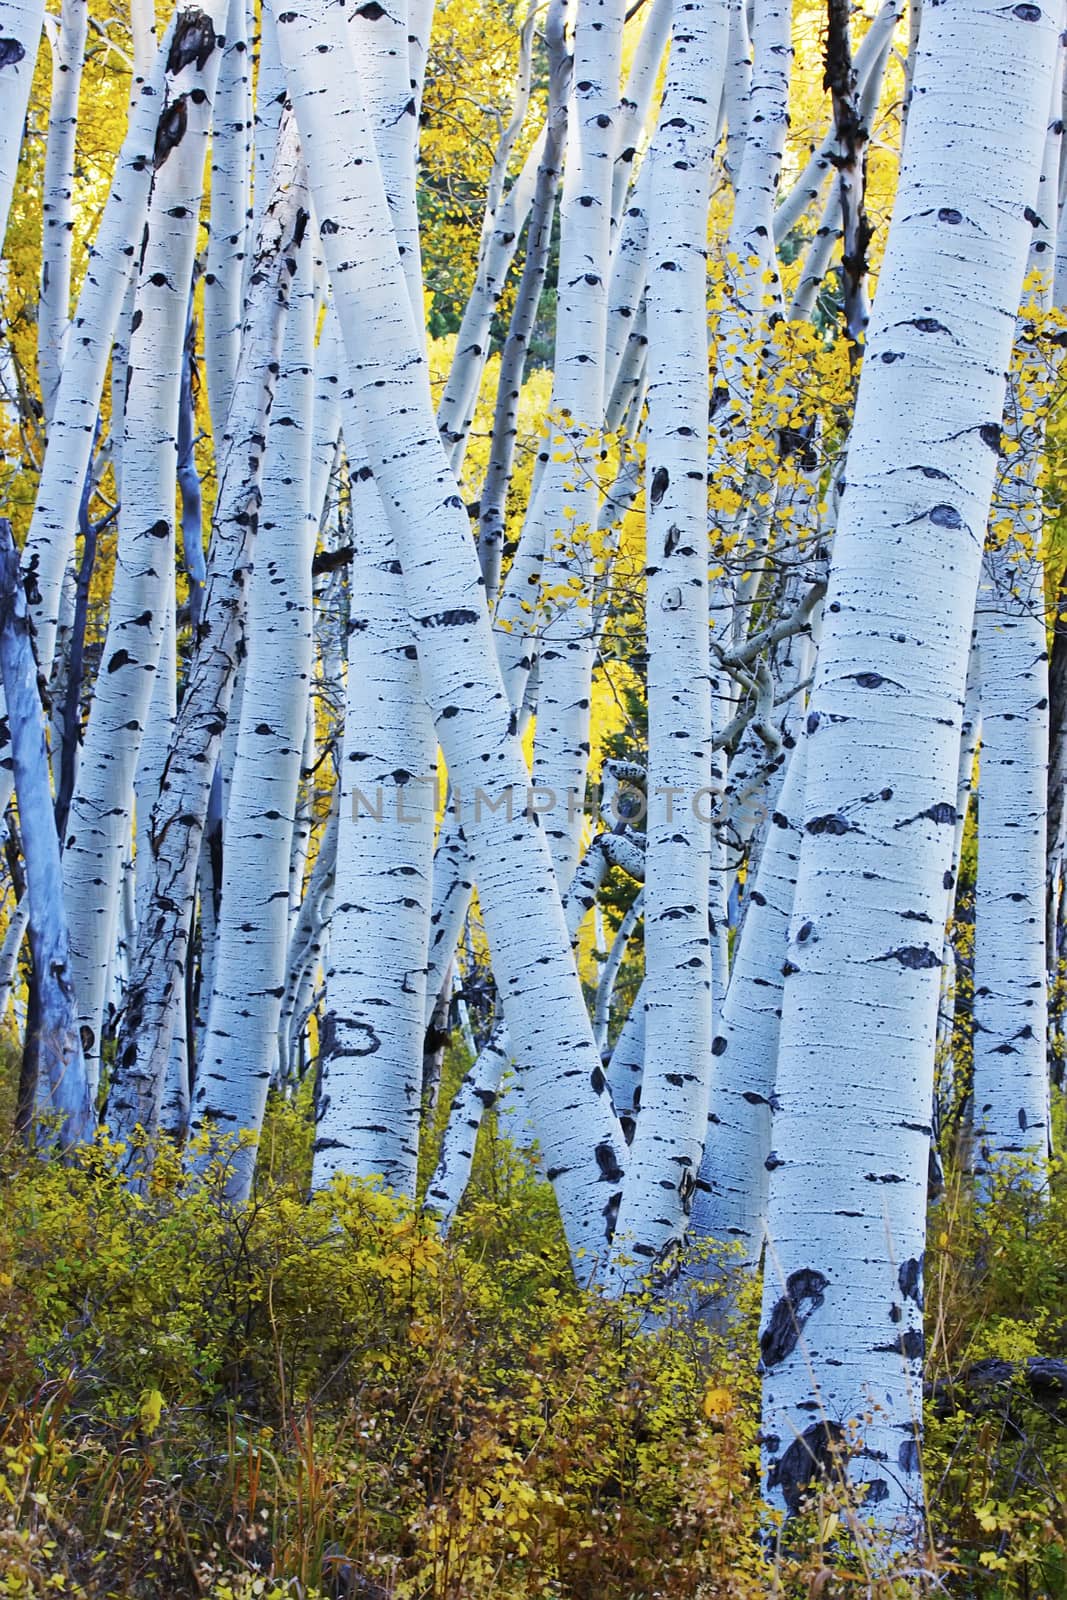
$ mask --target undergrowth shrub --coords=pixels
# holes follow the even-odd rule
[[[306,1200],[300,1158],[280,1147],[301,1140],[298,1114],[277,1111],[268,1137],[280,1145],[251,1204],[237,1211],[223,1202],[220,1163],[195,1180],[171,1148],[163,1147],[141,1188],[128,1182],[119,1150],[102,1141],[67,1167],[9,1153],[0,1185],[0,1504],[0,1594],[118,1596],[295,1594],[451,1597],[753,1595],[762,1591],[762,1557],[754,1536],[757,1468],[751,1317],[733,1335],[712,1335],[665,1311],[648,1330],[649,1307],[576,1292],[555,1231],[530,1229],[545,1203],[537,1179],[516,1169],[506,1178],[507,1200],[477,1192],[450,1242],[393,1197],[344,1180]]]
[[[1061,1600],[1067,1590],[1067,1172],[1061,1156],[1046,1175],[1020,1162],[1004,1164],[995,1175],[988,1198],[979,1205],[972,1184],[960,1170],[950,1171],[942,1197],[931,1211],[927,1260],[927,1389],[924,1460],[931,1524],[936,1535],[952,1548],[956,1593],[1025,1600]]]
[[[926,1455],[939,1557],[934,1575],[888,1550],[857,1505],[830,1484],[816,1485],[806,1516],[778,1529],[759,1501],[756,1287],[712,1274],[742,1314],[696,1324],[685,1308],[638,1295],[621,1304],[574,1287],[549,1186],[487,1126],[467,1201],[447,1242],[413,1209],[370,1186],[341,1181],[307,1200],[310,1147],[306,1107],[274,1105],[267,1122],[254,1198],[239,1210],[225,1203],[222,1160],[185,1162],[165,1144],[140,1184],[130,1182],[123,1151],[103,1140],[65,1167],[10,1148],[0,1158],[0,1596],[75,1595],[87,1600],[254,1600],[691,1600],[857,1596],[903,1600],[932,1591],[1009,1600],[1061,1600],[1064,1574],[1062,1413],[1039,1403],[1020,1380],[982,1390],[954,1381],[983,1359],[1018,1363],[1064,1350],[1067,1207],[1059,1179],[1049,1201],[1007,1176],[983,1215],[957,1179],[936,1208],[929,1270],[931,1379]]]

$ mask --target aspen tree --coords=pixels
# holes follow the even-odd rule
[[[867,340],[808,718],[804,822],[781,1027],[761,1342],[767,1487],[777,1504],[796,1510],[808,1483],[835,1458],[850,1458],[852,1422],[865,1442],[851,1469],[867,1485],[866,1505],[904,1537],[917,1530],[921,1461],[915,1431],[922,1370],[922,1281],[927,1163],[942,936],[950,878],[961,712],[982,544],[995,477],[1005,383],[1031,228],[1026,216],[1040,166],[1060,16],[1033,4],[992,12],[970,0],[928,9],[920,42],[905,161]]]

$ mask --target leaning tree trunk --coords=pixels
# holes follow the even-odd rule
[[[164,1084],[175,1014],[184,980],[197,867],[211,788],[232,692],[245,609],[245,584],[257,530],[264,445],[286,320],[289,289],[308,220],[298,141],[291,120],[277,142],[273,198],[265,210],[251,275],[240,358],[221,458],[203,611],[194,658],[179,711],[151,824],[152,874],[146,914],[140,927],[116,1061],[116,1073],[109,1104],[109,1121],[121,1135],[138,1125],[153,1129]]]
[[[0,240],[4,235],[18,168],[19,155],[45,10],[44,0],[6,0],[0,15]]]
[[[921,1393],[925,1205],[942,937],[949,893],[961,712],[982,545],[995,476],[1007,371],[1029,240],[1028,209],[1037,186],[1060,17],[1029,4],[993,13],[975,0],[956,0],[925,15],[907,152],[867,341],[809,714],[804,830],[789,948],[779,1056],[761,1345],[767,1487],[775,1503],[796,1511],[807,1485],[836,1458],[867,1485],[865,1505],[904,1537],[921,1536],[921,1480],[915,1397]],[[865,1440],[858,1454],[845,1434],[852,1421]]]
[[[59,841],[54,820],[45,731],[28,608],[9,522],[0,518],[0,668],[5,688],[26,875],[26,894],[36,990],[35,1040],[28,1037],[25,1046],[37,1056],[37,1106],[58,1118],[57,1139],[62,1149],[91,1138],[95,1119],[92,1093],[85,1068],[70,977],[69,946],[63,903]]]
[[[560,209],[559,290],[549,458],[528,515],[534,519],[544,560],[540,598],[548,611],[543,627],[534,769],[534,781],[559,797],[544,824],[561,890],[566,890],[577,863],[590,743],[591,680],[594,655],[594,622],[592,608],[592,552],[598,512],[597,443],[603,419],[608,277],[611,259],[611,204],[614,160],[618,152],[623,7],[615,0],[578,0],[574,47],[572,108]]]
[[[150,190],[157,165],[162,167],[190,113],[181,86],[196,61],[208,65],[225,14],[223,0],[213,0],[207,11],[191,6],[176,13],[150,76],[135,94],[127,132],[115,164],[108,199],[92,247],[71,329],[31,523],[23,551],[23,571],[33,571],[39,599],[34,606],[38,632],[38,660],[46,677],[51,666],[63,578],[73,552],[78,509],[93,448],[101,396],[114,333],[142,240]]]
[[[120,875],[129,840],[138,752],[150,705],[173,578],[178,418],[190,289],[214,91],[220,56],[213,34],[205,28],[181,75],[175,78],[168,142],[157,146],[156,169],[134,309],[128,361],[127,401],[123,435],[123,485],[116,564],[101,668],[95,685],[77,786],[71,806],[64,848],[64,889],[70,928],[74,980],[92,1082],[97,1083],[105,979],[115,936]]]
[[[464,507],[437,435],[428,378],[362,97],[360,72],[333,8],[318,0],[304,13],[276,12],[280,42],[305,146],[324,250],[336,298],[353,389],[365,423],[364,441],[396,542],[424,685],[453,784],[473,802],[479,789],[487,800],[469,806],[465,827],[477,873],[481,905],[515,1052],[527,1065],[526,1090],[579,1272],[588,1274],[609,1239],[623,1173],[624,1142],[602,1081],[593,1078],[597,1057],[540,823],[524,806],[528,775],[494,650],[484,589]],[[323,83],[338,72],[350,90],[344,101],[322,93]]]

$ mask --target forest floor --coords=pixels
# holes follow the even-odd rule
[[[220,1169],[193,1180],[172,1149],[163,1148],[146,1185],[130,1186],[120,1152],[102,1142],[68,1166],[30,1156],[12,1141],[0,1154],[0,1596],[310,1600],[741,1600],[872,1595],[877,1600],[933,1593],[1004,1600],[1063,1600],[1067,1593],[1067,1307],[1067,1177],[1057,1172],[1049,1196],[1008,1177],[980,1216],[966,1183],[950,1175],[932,1211],[927,1269],[928,1374],[924,1458],[929,1500],[927,1555],[891,1554],[862,1511],[829,1483],[817,1489],[805,1519],[777,1529],[759,1502],[755,1292],[726,1271],[714,1274],[738,1314],[712,1333],[674,1305],[618,1304],[573,1287],[552,1198],[533,1157],[517,1157],[486,1125],[467,1202],[447,1242],[410,1209],[366,1187],[341,1183],[306,1203],[311,1140],[301,1107],[277,1105],[269,1118],[253,1204],[238,1212],[220,1200]]]

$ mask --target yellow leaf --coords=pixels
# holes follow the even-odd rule
[[[139,1403],[139,1416],[141,1425],[145,1432],[153,1432],[158,1428],[161,1418],[164,1402],[164,1398],[159,1390],[154,1388],[142,1391]]]
[[[731,1392],[722,1387],[712,1386],[705,1392],[703,1400],[703,1410],[706,1417],[713,1418],[724,1415],[732,1408],[733,1400]]]

